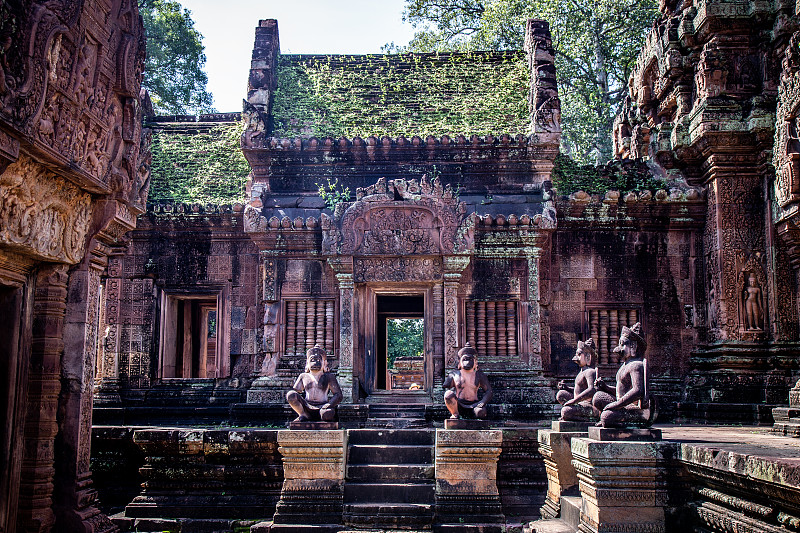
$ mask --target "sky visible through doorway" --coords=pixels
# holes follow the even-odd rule
[[[355,54],[380,53],[381,46],[387,43],[405,44],[413,37],[414,29],[410,24],[402,22],[403,0],[350,0],[346,3],[329,0],[268,0],[264,1],[242,0],[179,0],[183,6],[191,11],[196,27],[203,35],[207,60],[208,88],[214,97],[214,107],[220,112],[241,111],[242,100],[246,95],[246,87],[255,29],[260,19],[274,18],[278,20],[281,53],[296,54]]]

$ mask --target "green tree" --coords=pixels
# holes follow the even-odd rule
[[[562,106],[562,151],[579,161],[601,163],[611,157],[611,135],[614,116],[626,93],[627,83],[645,35],[659,14],[655,0],[406,0],[404,19],[420,29],[406,47],[388,45],[386,49],[397,51],[429,51],[495,49],[520,49],[523,45],[526,18],[541,18],[549,21],[553,37]]]
[[[394,360],[398,357],[423,357],[423,331],[424,333],[423,319],[387,319],[387,353],[389,368],[394,368]]]
[[[213,112],[213,97],[207,90],[207,76],[203,69],[206,59],[202,42],[202,35],[196,30],[189,10],[183,8],[177,0],[139,0],[139,9],[143,19],[147,42],[146,46],[147,54],[145,65],[143,86],[149,91],[155,112],[165,114],[189,114]]]

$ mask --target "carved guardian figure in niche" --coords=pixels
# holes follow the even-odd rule
[[[621,356],[623,362],[616,376],[616,388],[612,388],[599,376],[594,384],[597,390],[592,399],[592,404],[601,417],[597,425],[604,428],[635,427],[649,427],[654,421],[656,414],[655,399],[649,394],[647,379],[647,364],[644,358],[646,343],[642,335],[640,322],[631,327],[623,326],[618,345],[613,351]]]
[[[750,272],[746,278],[746,285],[742,294],[745,319],[745,326],[748,331],[763,331],[763,327],[764,323],[763,318],[762,292],[755,273]]]
[[[469,342],[458,352],[459,361],[458,371],[449,375],[444,381],[443,386],[447,390],[444,395],[445,404],[453,419],[458,419],[463,416],[481,419],[487,418],[488,412],[486,406],[490,401],[493,394],[491,386],[487,377],[483,372],[477,369],[477,352]],[[479,399],[478,390],[483,389],[483,395]]]
[[[562,406],[560,421],[584,421],[591,420],[594,416],[591,401],[596,391],[595,384],[597,377],[597,355],[593,339],[589,338],[584,342],[579,340],[575,355],[572,360],[580,366],[580,370],[575,379],[573,390],[569,390],[567,383],[563,380],[558,383],[559,390],[556,396],[557,400]]]
[[[335,420],[337,406],[344,398],[335,375],[327,370],[326,351],[318,344],[306,352],[306,362],[305,371],[297,378],[292,391],[287,392],[287,400],[291,407],[299,415],[295,422],[321,421],[330,422]]]

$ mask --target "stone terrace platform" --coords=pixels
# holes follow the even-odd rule
[[[800,531],[800,439],[771,434],[768,427],[738,426],[657,425],[669,450],[667,458],[664,509],[667,524],[665,532],[678,531],[746,531],[773,532]],[[206,430],[196,429],[177,430],[168,439],[164,429],[153,429],[144,432],[155,432],[146,439],[144,433],[138,438],[151,441],[165,438],[169,441],[189,440],[204,441],[203,447],[187,455],[206,455],[201,470],[211,467],[212,456],[223,454],[226,458],[223,470],[235,469],[240,485],[242,474],[256,467],[262,477],[266,471],[272,472],[269,487],[261,487],[272,509],[277,499],[282,476],[276,430]],[[543,495],[544,471],[535,443],[536,429],[513,430],[508,428],[503,431],[503,452],[500,458],[497,480],[504,506],[507,531],[549,531],[529,517],[513,516],[512,507],[538,509]],[[155,507],[150,521],[159,522],[159,499],[168,496],[172,483],[186,483],[186,476],[180,481],[170,480],[167,472],[157,474],[158,467],[151,463],[142,471],[150,487],[137,499]],[[205,506],[213,501],[214,488],[219,482],[206,485],[201,480],[206,474],[189,467],[195,482],[202,486]],[[509,489],[522,472],[537,477],[525,481],[532,489],[526,498],[520,490],[510,498]],[[111,428],[95,428],[95,445],[106,439],[102,435],[117,434]],[[256,452],[253,459],[256,464],[247,466],[246,447]],[[270,531],[270,522],[262,522],[253,531]],[[183,446],[176,446],[172,453],[183,455],[190,451]],[[392,531],[373,527],[363,524],[361,531]],[[252,519],[267,514],[265,508],[246,517]],[[120,428],[127,436],[132,436],[133,428]],[[178,509],[168,509],[173,516]],[[381,430],[358,430],[364,432]]]

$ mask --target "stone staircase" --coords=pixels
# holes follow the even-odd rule
[[[374,429],[349,430],[348,455],[344,495],[344,509],[343,518],[345,526],[354,530],[431,530],[434,514],[434,431],[427,429],[388,429],[383,431]]]
[[[427,427],[425,416],[425,405],[419,404],[370,404],[368,418],[365,424],[367,428],[403,429],[422,428]]]
[[[562,496],[560,499],[560,517],[555,519],[544,519],[531,522],[523,527],[523,533],[577,533],[580,523],[581,501],[581,496]]]

